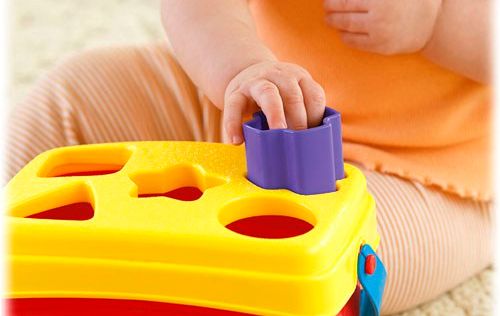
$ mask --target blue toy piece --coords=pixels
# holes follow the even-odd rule
[[[362,290],[360,296],[360,316],[376,316],[380,315],[380,311],[387,273],[383,264],[375,252],[370,246],[366,244],[362,246],[358,259],[358,280],[362,287]],[[370,258],[375,260],[368,260],[369,256]]]

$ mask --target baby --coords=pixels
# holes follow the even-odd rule
[[[95,50],[75,56],[59,65],[38,82],[28,97],[17,107],[10,120],[8,153],[9,170],[12,175],[38,153],[54,147],[88,143],[146,140],[226,141],[236,145],[243,142],[241,122],[255,111],[263,110],[271,128],[307,129],[320,124],[327,104],[343,114],[344,159],[359,166],[366,175],[369,188],[376,200],[381,241],[379,251],[389,273],[382,311],[387,314],[402,311],[434,298],[491,264],[492,252],[490,248],[492,240],[490,165],[490,125],[491,103],[489,53],[489,0],[336,0],[314,1],[292,0],[164,0],[162,7],[163,23],[175,57],[165,43]]]

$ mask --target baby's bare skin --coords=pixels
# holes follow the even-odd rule
[[[164,26],[179,62],[194,82],[217,107],[224,111],[223,123],[228,139],[235,145],[243,142],[241,123],[243,117],[260,108],[268,118],[270,129],[283,128],[302,129],[319,125],[325,105],[325,92],[306,70],[298,65],[279,61],[258,37],[246,0],[163,0],[162,13]],[[419,53],[433,62],[478,82],[488,82],[490,78],[489,43],[489,0],[324,0],[325,23],[341,32],[344,43],[358,49],[386,55],[410,53]]]
[[[441,6],[442,0],[379,0],[375,1],[369,0],[324,0],[324,6],[327,24],[339,30],[342,34],[343,41],[350,46],[363,50],[386,55],[417,52],[425,46],[431,37]]]
[[[242,116],[244,113],[255,112],[259,107],[265,114],[270,128],[289,128],[297,130],[319,125],[322,119],[325,108],[325,95],[322,87],[314,81],[309,73],[298,65],[276,61],[267,61],[254,64],[246,68],[232,79],[226,89],[224,107],[224,115],[223,119],[226,131],[233,137],[232,142],[236,144],[243,142],[241,127]]]
[[[388,55],[411,53],[420,53],[433,62],[478,82],[486,83],[490,81],[490,0],[324,0],[325,18],[326,23],[342,32],[343,41],[349,46],[362,50]]]
[[[223,125],[229,140],[235,145],[243,142],[241,122],[244,115],[249,114],[260,108],[265,114],[271,129],[282,128],[303,129],[318,125],[321,121],[325,106],[325,95],[322,87],[316,83],[307,70],[297,65],[279,61],[258,37],[246,1],[238,0],[213,0],[209,1],[187,0],[164,0],[163,5],[163,19],[166,31],[179,61],[191,78],[216,106],[224,110]]]

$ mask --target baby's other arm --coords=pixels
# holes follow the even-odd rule
[[[432,37],[422,51],[422,54],[435,63],[454,71],[476,81],[483,83],[489,83],[491,79],[490,41],[492,40],[490,31],[491,27],[491,5],[490,0],[443,0],[441,11],[438,16]]]
[[[324,0],[325,18],[327,24],[339,30],[345,44],[361,50],[387,55],[414,53],[420,53],[428,59],[435,63],[476,81],[485,83],[490,80],[490,0]]]
[[[246,0],[162,0],[162,18],[165,29],[179,62],[190,77],[215,105],[224,110],[223,122],[225,131],[233,144],[240,144],[243,140],[241,122],[244,115],[260,109],[265,113],[270,128],[283,128],[302,129],[320,124],[325,108],[325,98],[323,89],[312,78],[306,70],[297,65],[278,61],[274,55],[258,38]]]

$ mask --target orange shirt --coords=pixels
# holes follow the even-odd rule
[[[307,69],[325,89],[328,105],[341,112],[343,124],[344,154],[346,160],[358,162],[368,168],[416,180],[426,185],[435,186],[463,197],[487,200],[491,198],[492,191],[490,178],[491,168],[490,146],[491,132],[491,92],[489,87],[481,85],[430,62],[418,54],[387,56],[364,52],[349,48],[341,42],[338,32],[324,23],[324,13],[321,1],[289,0],[250,0],[250,6],[260,36],[281,60],[296,63]]]

